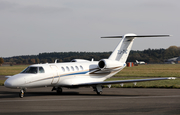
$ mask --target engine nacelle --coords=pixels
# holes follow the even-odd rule
[[[98,65],[100,69],[108,69],[122,66],[122,63],[118,61],[107,59],[103,59],[99,61]]]

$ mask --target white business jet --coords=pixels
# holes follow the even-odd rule
[[[27,88],[46,87],[53,87],[52,90],[56,90],[58,94],[62,93],[62,88],[74,88],[92,86],[92,87],[97,94],[101,94],[102,92],[102,86],[105,85],[111,86],[111,84],[120,84],[133,82],[132,83],[147,81],[162,80],[172,79],[176,79],[171,77],[163,78],[142,79],[128,80],[106,81],[105,82],[106,79],[111,77],[120,71],[125,67],[126,67],[126,61],[132,46],[134,39],[138,37],[166,37],[170,35],[140,35],[130,34],[126,34],[123,36],[117,36],[101,37],[104,38],[122,38],[121,40],[117,46],[108,59],[102,59],[99,61],[90,61],[82,59],[75,59],[71,61],[73,62],[63,63],[57,63],[57,61],[54,63],[39,64],[31,65],[24,70],[20,73],[13,76],[6,76],[9,78],[4,82],[5,87],[12,88],[19,88],[20,90],[19,96],[22,98]]]
[[[140,61],[136,60],[136,64],[145,64],[145,62],[144,61]]]

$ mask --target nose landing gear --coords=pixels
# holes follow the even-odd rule
[[[22,98],[24,97],[24,94],[26,90],[25,89],[21,89],[19,93],[19,97]]]

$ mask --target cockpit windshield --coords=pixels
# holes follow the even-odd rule
[[[44,67],[27,67],[26,69],[21,72],[22,73],[35,73],[33,74],[40,73],[45,73],[44,69],[42,68]]]

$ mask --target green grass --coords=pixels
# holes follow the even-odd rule
[[[121,77],[180,77],[180,64],[148,64],[146,65],[142,65],[131,67],[127,67],[125,68],[114,76]]]
[[[27,67],[29,66],[27,65],[15,65],[13,66],[0,66],[0,75],[7,75],[5,76],[17,74],[19,73]]]

